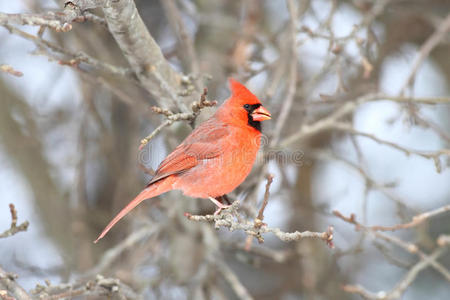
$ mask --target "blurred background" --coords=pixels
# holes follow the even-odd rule
[[[0,241],[0,267],[19,276],[17,280],[27,291],[48,279],[53,285],[86,281],[98,274],[119,279],[144,299],[358,299],[362,298],[349,287],[359,286],[373,293],[383,291],[393,299],[448,299],[450,294],[450,256],[436,239],[450,235],[450,214],[444,211],[411,228],[383,232],[361,229],[333,215],[334,209],[348,217],[354,213],[359,224],[389,226],[410,222],[414,216],[436,209],[448,210],[450,199],[450,3],[445,0],[355,1],[229,1],[173,0],[169,1],[135,1],[139,14],[172,68],[196,82],[198,91],[208,87],[208,98],[221,102],[229,96],[227,78],[233,76],[255,93],[275,117],[264,124],[264,147],[251,175],[230,197],[250,208],[242,212],[242,218],[252,220],[260,206],[264,192],[266,172],[274,175],[264,222],[285,231],[326,231],[329,225],[334,226],[334,250],[320,240],[308,239],[287,243],[265,233],[265,244],[251,244],[243,231],[214,230],[214,224],[189,222],[182,213],[207,214],[215,210],[208,200],[190,199],[174,191],[142,204],[114,228],[99,244],[92,243],[104,226],[150,180],[149,172],[193,129],[188,122],[176,122],[163,130],[140,152],[139,142],[165,120],[163,116],[152,113],[149,107],[166,105],[143,86],[130,70],[120,76],[88,62],[70,63],[80,51],[107,64],[129,70],[129,63],[103,21],[74,23],[72,30],[65,33],[33,26],[11,25],[17,29],[57,46],[52,48],[9,29],[0,19],[0,63],[22,73],[23,77],[0,71],[0,232],[10,227],[9,203],[15,204],[20,221],[29,220],[29,230]],[[22,1],[0,1],[0,12],[44,14],[63,10],[63,1]],[[435,251],[441,251],[436,261],[421,268],[416,267]],[[215,108],[205,108],[196,121],[196,125],[211,115]],[[101,8],[90,11],[103,19]],[[166,103],[175,113],[179,108]],[[413,244],[421,252],[410,251]]]

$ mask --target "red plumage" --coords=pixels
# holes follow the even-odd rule
[[[232,93],[231,97],[225,101],[212,117],[200,125],[170,154],[163,161],[156,171],[155,175],[144,190],[124,208],[120,212],[105,228],[95,242],[104,237],[107,232],[125,215],[144,200],[157,196],[170,190],[179,189],[187,196],[200,198],[219,197],[230,192],[243,182],[250,172],[254,163],[260,144],[261,133],[259,123],[264,120],[270,119],[270,114],[261,104],[257,97],[250,92],[246,87],[231,78],[229,81]]]

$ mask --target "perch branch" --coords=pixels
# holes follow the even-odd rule
[[[216,229],[223,227],[227,228],[231,231],[240,230],[244,231],[247,235],[254,236],[260,243],[264,241],[262,234],[267,233],[273,233],[276,237],[285,242],[298,241],[305,238],[317,238],[325,241],[330,248],[334,248],[333,241],[333,227],[330,226],[326,232],[313,232],[307,231],[301,232],[297,231],[293,232],[284,232],[278,228],[272,228],[263,224],[262,226],[256,225],[254,221],[242,221],[240,222],[235,219],[239,208],[239,201],[235,201],[229,208],[225,209],[219,215],[193,215],[186,213],[185,215],[188,219],[193,221],[214,223]]]

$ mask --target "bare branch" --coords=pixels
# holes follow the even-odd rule
[[[374,93],[361,96],[355,100],[347,102],[327,116],[311,124],[306,124],[301,127],[299,131],[287,137],[280,142],[280,147],[284,148],[295,142],[318,133],[327,130],[333,129],[337,121],[338,121],[349,114],[355,111],[356,108],[365,103],[370,102],[384,100],[389,100],[401,103],[407,103],[430,104],[430,105],[439,104],[450,103],[450,98],[419,98],[395,97],[378,93]]]
[[[94,268],[87,272],[81,277],[86,278],[103,272],[112,264],[127,250],[134,247],[136,244],[158,232],[159,228],[158,225],[152,224],[152,226],[145,226],[136,231],[131,234],[124,240],[112,248],[108,249],[102,256],[98,264]]]
[[[298,56],[297,49],[297,41],[296,37],[297,33],[297,28],[298,10],[297,6],[296,1],[292,0],[287,0],[287,4],[290,18],[289,34],[291,47],[291,55],[289,67],[289,78],[288,89],[287,94],[276,123],[273,136],[273,140],[271,142],[272,147],[278,143],[281,131],[291,110],[295,95],[297,87],[296,80],[297,82],[297,60]]]
[[[268,203],[269,196],[270,192],[270,187],[273,181],[274,176],[271,174],[267,174],[266,177],[267,181],[265,189],[265,193],[264,195],[263,202],[257,216],[254,221],[254,225],[256,229],[260,228],[261,226],[266,225],[263,221],[264,217],[264,211]],[[246,244],[245,248],[248,252],[250,250],[253,239],[253,236],[249,235],[248,236],[245,244]],[[260,243],[264,241],[262,240],[258,240]]]
[[[66,32],[72,29],[71,22],[81,22],[90,21],[106,26],[106,21],[99,17],[80,9],[79,6],[73,4],[72,1],[65,1],[65,6],[63,11],[53,12],[48,12],[44,14],[28,14],[24,13],[18,14],[8,14],[0,12],[0,25],[26,25],[46,27],[50,28],[58,32]],[[89,7],[86,5],[82,7]]]
[[[62,63],[68,65],[75,66],[82,62],[87,64],[99,70],[125,78],[129,78],[131,73],[128,69],[115,66],[106,63],[98,60],[90,56],[83,52],[79,51],[75,51],[63,48],[38,36],[33,35],[18,29],[12,26],[4,25],[11,33],[15,34],[33,42],[37,45],[46,49],[52,50],[57,53],[69,56],[69,63]]]
[[[420,250],[419,247],[412,243],[405,242],[398,238],[394,236],[388,235],[382,232],[379,232],[373,229],[373,227],[363,225],[356,220],[356,216],[352,213],[350,217],[345,217],[341,212],[334,210],[333,214],[348,223],[355,225],[355,230],[364,230],[365,232],[373,234],[377,238],[378,238],[395,245],[412,254],[417,255],[420,259],[424,260],[428,260],[429,256]],[[433,268],[439,272],[450,282],[450,274],[448,270],[440,264],[433,259],[430,263]],[[446,244],[444,243],[440,244],[438,239],[438,245],[443,246]]]
[[[172,28],[175,32],[178,38],[181,43],[181,50],[187,54],[182,56],[182,60],[183,58],[189,66],[189,72],[193,74],[195,77],[199,76],[200,68],[198,60],[197,55],[194,48],[194,44],[191,38],[188,34],[184,25],[182,17],[180,12],[175,1],[171,0],[161,2],[166,12],[170,24]]]
[[[239,279],[228,266],[226,263],[219,259],[220,260],[214,260],[214,263],[217,267],[218,272],[220,273],[230,286],[233,290],[238,298],[241,300],[252,300],[253,298]]]
[[[45,15],[33,14],[8,14],[0,12],[0,25],[25,25],[42,26],[46,26],[58,32],[66,32],[72,30],[72,25],[63,21],[57,14],[53,13],[49,13]]]
[[[0,298],[8,300],[31,300],[30,296],[16,281],[17,276],[13,274],[7,272],[0,267]]]
[[[192,113],[174,113],[168,109],[163,108],[154,106],[151,108],[153,112],[166,116],[167,120],[162,123],[151,133],[146,137],[142,139],[140,143],[139,150],[140,150],[145,146],[164,128],[171,125],[176,121],[188,121],[192,124],[203,108],[215,106],[217,103],[217,101],[210,101],[206,100],[207,92],[207,88],[204,88],[203,94],[201,96],[199,102],[194,101],[191,105]]]
[[[99,296],[115,299],[142,299],[142,297],[137,294],[128,286],[123,283],[119,280],[114,278],[106,278],[98,274],[94,280],[90,280],[86,282],[64,283],[56,285],[52,285],[48,280],[45,285],[38,285],[31,292],[39,298],[37,299],[50,300],[54,300],[71,298],[79,296],[94,297],[101,297]]]
[[[370,292],[363,288],[362,286],[348,285],[343,286],[343,289],[348,292],[357,294],[361,295],[364,299],[384,300],[388,300],[397,299],[401,298],[406,290],[412,283],[415,280],[419,273],[430,265],[432,261],[435,261],[446,252],[447,249],[443,248],[439,248],[432,254],[426,259],[419,261],[415,266],[410,269],[404,277],[390,292],[380,291],[376,293]]]
[[[450,211],[450,205],[446,205],[446,206],[441,207],[434,210],[417,215],[413,217],[411,222],[402,224],[398,224],[393,226],[371,226],[370,229],[376,231],[394,231],[400,229],[412,228],[422,223],[430,218],[434,217],[440,214]]]
[[[69,5],[77,7],[81,10],[84,11],[84,10],[96,8],[102,6],[107,1],[103,0],[65,0],[64,3],[65,3],[65,7],[69,6]]]
[[[214,215],[192,215],[186,212],[185,215],[189,220],[200,222],[207,222],[214,223],[216,229],[223,227],[227,228],[231,231],[240,230],[244,231],[248,235],[252,236],[258,239],[261,244],[264,240],[262,236],[263,233],[272,233],[282,241],[287,242],[298,241],[305,238],[316,238],[325,241],[330,248],[334,247],[332,240],[333,240],[333,227],[330,226],[326,232],[313,232],[307,231],[301,232],[297,231],[293,232],[284,232],[278,228],[270,228],[263,224],[262,226],[256,225],[254,221],[239,221],[235,219],[239,208],[239,201],[234,201],[230,207],[223,210],[220,214]]]
[[[130,0],[122,0],[118,1],[104,1],[103,10],[110,31],[136,75],[146,90],[154,96],[159,105],[167,107],[168,103],[172,103],[183,112],[187,112],[187,108],[179,95],[181,92],[181,75],[174,70],[165,59],[160,48],[148,31],[137,10],[134,1]],[[196,93],[194,97],[199,96]]]
[[[271,174],[269,174],[266,176],[267,180],[266,186],[265,188],[265,192],[264,196],[263,203],[258,213],[257,220],[260,220],[261,223],[264,219],[264,211],[268,203],[268,200],[270,192],[270,187],[273,181],[274,176]]]
[[[29,221],[26,221],[17,226],[17,212],[14,205],[12,203],[10,204],[9,204],[11,216],[11,220],[12,218],[10,229],[7,230],[0,234],[0,238],[4,238],[9,237],[18,233],[19,232],[23,231],[27,231],[29,225]]]
[[[435,34],[431,35],[421,47],[418,55],[413,62],[413,66],[410,73],[408,77],[402,86],[400,90],[400,95],[404,94],[408,86],[410,86],[413,82],[416,74],[423,61],[427,58],[432,50],[442,41],[446,34],[450,29],[450,13],[447,16],[434,33]]]
[[[351,134],[356,135],[363,136],[371,139],[380,144],[386,145],[403,152],[407,155],[417,155],[427,159],[432,159],[435,165],[437,173],[441,173],[442,169],[440,161],[440,156],[450,156],[450,149],[443,149],[433,152],[428,152],[409,149],[399,145],[396,143],[387,141],[379,138],[372,134],[361,132],[355,129],[351,125],[344,123],[340,122],[336,122],[333,128],[338,130],[347,132]]]
[[[200,96],[200,100],[199,102],[195,101],[191,104],[191,109],[193,113],[194,117],[197,117],[201,110],[206,107],[212,107],[216,105],[217,105],[218,102],[216,100],[212,100],[212,101],[207,100],[208,89],[204,87],[203,92]]]
[[[167,119],[162,123],[152,132],[147,136],[140,141],[139,151],[140,150],[141,150],[158,134],[163,128],[172,124],[174,122],[171,120]]]
[[[12,75],[19,77],[23,76],[23,73],[19,71],[15,70],[11,66],[2,64],[1,66],[0,64],[0,71],[11,74]]]

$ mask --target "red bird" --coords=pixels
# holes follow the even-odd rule
[[[114,218],[105,228],[95,242],[103,238],[110,229],[124,216],[144,200],[154,197],[171,190],[180,190],[187,196],[198,198],[220,198],[233,190],[245,180],[251,170],[260,146],[261,134],[261,121],[267,120],[271,118],[269,111],[263,107],[260,101],[244,86],[231,78],[229,81],[232,93],[231,97],[225,101],[212,117],[193,130],[187,138],[170,154],[162,162],[156,171],[155,175],[144,190],[124,208]]]

